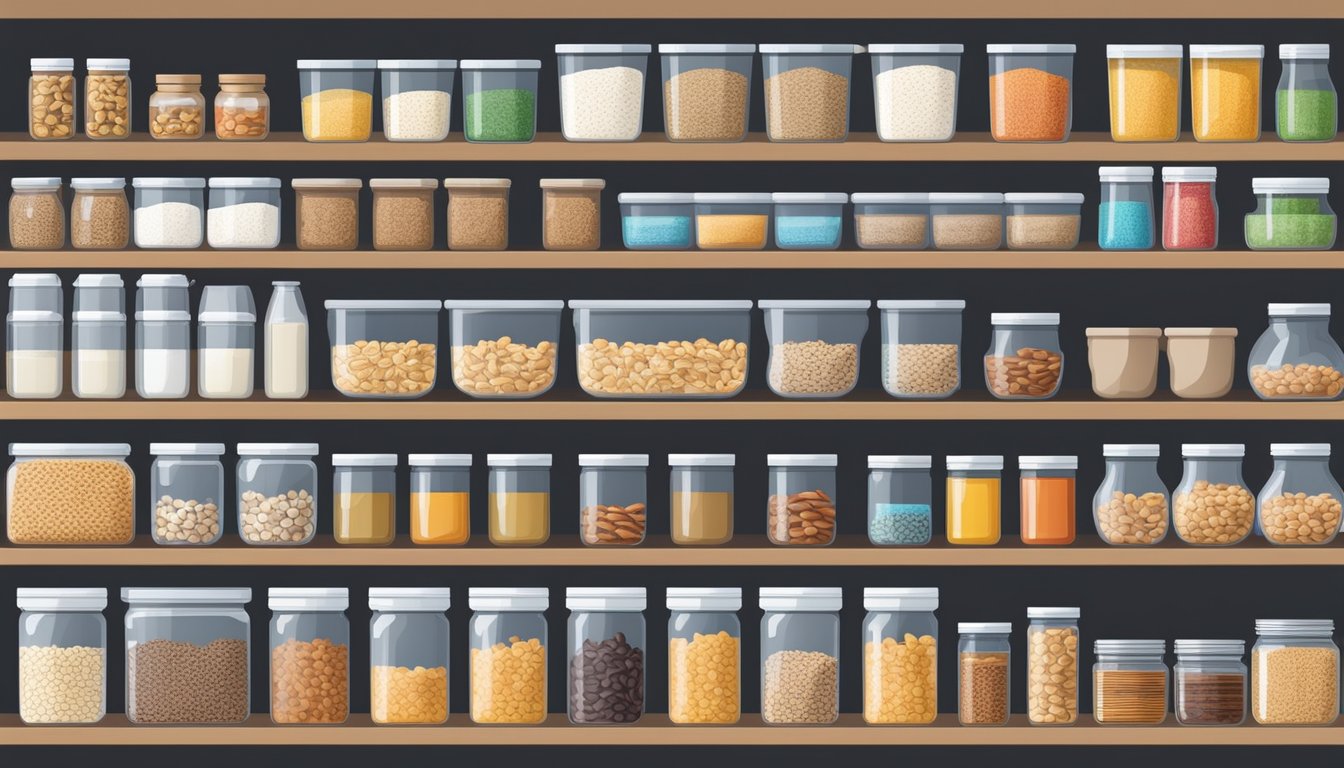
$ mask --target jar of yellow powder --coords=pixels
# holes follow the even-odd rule
[[[347,545],[384,545],[392,543],[395,537],[397,454],[333,454],[333,534],[337,543]]]
[[[666,601],[670,616],[668,627],[668,713],[670,721],[677,725],[733,725],[740,719],[741,669],[741,626],[737,613],[741,609],[742,591],[740,587],[668,587]]]
[[[934,614],[939,604],[939,588],[870,588],[864,588],[864,607],[868,612],[863,625],[864,653],[863,717],[866,723],[876,725],[909,724],[929,724],[937,717],[937,653],[938,623]]]
[[[696,193],[694,197],[697,246],[701,249],[712,250],[763,250],[768,242],[770,220],[773,209],[773,198],[771,193]]]
[[[410,468],[410,534],[414,544],[442,545],[461,545],[467,543],[470,536],[470,471],[473,459],[471,454],[411,454],[407,457]]]
[[[376,60],[298,60],[300,83],[303,134],[307,141],[363,142],[369,140],[372,130],[372,115]]]
[[[470,712],[473,722],[480,724],[536,724],[545,721],[547,713],[547,688],[546,665],[547,625],[544,612],[549,606],[549,592],[547,587],[496,588],[472,587],[469,591],[469,605],[473,612],[469,627],[470,645]]]
[[[999,542],[1001,531],[1001,477],[1003,466],[1003,456],[947,456],[946,503],[946,524],[948,543],[956,545],[993,545]]]
[[[370,715],[374,724],[441,724],[448,719],[449,622],[446,613],[450,607],[450,589],[445,587],[371,587],[369,591],[370,625]]]
[[[488,454],[487,461],[490,468],[488,505],[489,539],[495,546],[533,546],[543,544],[550,538],[550,468],[553,460],[550,454]]]
[[[1190,52],[1193,128],[1196,141],[1254,142],[1259,140],[1261,127],[1261,86],[1264,45],[1191,45]]]
[[[1110,104],[1111,136],[1116,142],[1169,142],[1178,140],[1181,127],[1181,111],[1180,106],[1183,48],[1179,45],[1107,45]]]

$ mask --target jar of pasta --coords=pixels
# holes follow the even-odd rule
[[[1256,619],[1255,626],[1257,640],[1251,652],[1251,681],[1250,704],[1252,714],[1257,723],[1264,725],[1332,725],[1339,716],[1340,651],[1333,640],[1334,622],[1329,619]]]
[[[350,634],[349,618],[345,615],[349,602],[348,588],[272,588],[268,591],[268,601],[272,616],[270,623],[270,709],[272,722],[284,725],[340,725],[349,717],[350,660],[349,656]],[[322,691],[322,696],[311,695],[314,690]]]
[[[7,472],[8,538],[12,544],[61,545],[124,545],[133,542],[135,527],[135,477],[127,461],[132,447],[123,443],[11,443],[8,451],[14,459]],[[53,500],[64,500],[61,504],[52,504]]]
[[[1166,719],[1168,692],[1168,670],[1165,663],[1166,640],[1126,640],[1099,639],[1095,643],[1096,660],[1093,666],[1093,716],[1099,725],[1159,725]]]
[[[369,625],[370,659],[370,717],[375,724],[409,724],[436,725],[447,721],[449,709],[448,672],[450,639],[447,612],[451,605],[451,589],[444,587],[369,587],[369,607],[372,613]]]

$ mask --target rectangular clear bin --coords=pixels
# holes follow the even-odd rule
[[[695,246],[694,227],[694,195],[690,193],[622,193],[617,196],[621,214],[622,236],[624,247],[631,250],[689,250]]]
[[[195,249],[202,246],[205,236],[205,194],[206,178],[149,178],[141,177],[131,179],[134,192],[133,239],[136,247],[146,249],[162,248],[183,249]]]
[[[761,44],[767,135],[772,142],[843,142],[848,136],[853,56],[865,52],[864,47],[850,44]]]
[[[262,546],[306,545],[315,535],[318,518],[317,469],[313,459],[320,451],[317,443],[239,443],[237,447],[236,484],[238,500],[237,522],[239,535],[246,544]]]
[[[8,451],[14,459],[7,473],[7,529],[10,542],[17,545],[124,545],[132,542],[135,531],[135,476],[127,462],[132,447],[123,443],[12,443]]]
[[[6,331],[6,395],[16,399],[50,399],[58,397],[62,393],[64,368],[63,315],[54,311],[22,310],[10,312],[7,316]]]
[[[990,124],[992,137],[999,142],[1065,142],[1070,136],[1072,118],[1073,71],[1076,46],[1072,44],[993,44],[986,47],[989,58]]]
[[[580,534],[582,542],[589,546],[629,546],[641,544],[645,538],[648,503],[647,473],[649,454],[580,454],[578,460],[580,471]]]
[[[607,184],[603,179],[588,178],[584,179],[541,179],[539,184],[542,191],[542,245],[547,250],[596,250],[600,248],[601,238],[601,192]]]
[[[377,60],[381,83],[383,132],[387,141],[434,142],[445,140],[450,130],[452,97],[457,60]]]
[[[376,178],[369,181],[373,196],[372,213],[372,242],[374,250],[429,250],[434,246],[435,233],[434,194],[438,184],[435,179],[407,179]]]
[[[929,211],[929,195],[925,193],[855,193],[850,196],[854,207],[854,227],[856,244],[863,249],[896,250],[918,250],[927,248],[930,242]]]
[[[872,61],[874,99],[878,139],[887,142],[943,142],[952,140],[956,129],[960,61],[964,48],[962,44],[873,44],[868,46]]]
[[[567,141],[634,141],[641,134],[644,109],[645,80],[651,44],[560,44],[555,46],[558,62],[562,134]]]
[[[555,385],[561,315],[564,305],[562,300],[447,300],[443,304],[450,314],[451,359],[454,385],[463,393],[480,398],[532,398],[545,394]]]
[[[1261,92],[1264,45],[1190,45],[1191,97],[1194,136],[1197,141],[1255,142],[1259,140],[1261,129]]]
[[[535,138],[537,116],[536,101],[539,71],[542,66],[540,60],[485,60],[476,59],[461,61],[464,96],[465,135],[468,142],[527,143]]]
[[[668,459],[670,474],[670,522],[671,538],[674,544],[688,546],[721,545],[732,540],[734,528],[734,454],[669,454]]]
[[[664,123],[667,139],[674,142],[739,142],[747,137],[753,60],[756,48],[755,44],[660,44],[659,51],[662,60]]]
[[[420,398],[434,388],[436,374],[439,300],[327,300],[332,380],[336,389],[349,398]]]
[[[309,142],[363,142],[370,138],[372,131],[373,97],[375,82],[375,60],[298,60],[303,136]]]
[[[298,250],[353,250],[359,246],[359,199],[363,181],[356,178],[295,178],[290,182],[295,194],[295,239]]]
[[[1070,250],[1078,246],[1081,226],[1081,207],[1085,197],[1080,193],[1009,193],[1004,196],[1006,211],[1006,241],[1008,249],[1019,250]]]
[[[934,193],[929,195],[932,241],[934,248],[940,250],[994,250],[1001,247],[1003,240],[1004,196],[999,193]]]
[[[1181,128],[1181,108],[1183,47],[1179,45],[1106,45],[1108,70],[1111,138],[1118,142],[1172,142],[1178,140]]]
[[[505,250],[509,245],[509,195],[512,181],[505,178],[444,178],[443,183],[448,195],[447,212],[447,245],[450,250]]]
[[[770,220],[773,210],[773,197],[771,193],[694,193],[697,248],[707,250],[763,250],[769,241]]]
[[[961,388],[961,365],[962,313],[965,307],[965,300],[880,300],[876,303],[882,317],[882,381],[887,392],[897,398],[936,399],[949,397]]]
[[[858,380],[861,343],[868,327],[868,310],[873,302],[867,300],[761,300],[758,304],[764,312],[767,337],[770,345],[767,382],[771,390],[782,397],[797,398],[838,398],[852,391]]]
[[[841,242],[844,207],[850,197],[845,193],[775,193],[771,196],[774,203],[774,241],[777,248],[789,250],[809,249],[822,250],[832,250],[838,248]]]
[[[580,385],[588,394],[602,398],[728,398],[744,390],[747,377],[752,302],[748,300],[571,300],[576,340],[577,373]]]
[[[280,179],[263,177],[213,177],[208,180],[210,191],[207,218],[207,240],[210,247],[220,249],[274,249],[280,244]]]

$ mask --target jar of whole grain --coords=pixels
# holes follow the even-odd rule
[[[150,136],[155,139],[198,139],[204,135],[205,99],[201,91],[201,76],[197,74],[161,74],[156,76],[156,91],[151,94],[149,100],[149,116]]]
[[[11,543],[25,545],[124,545],[132,542],[135,530],[135,476],[126,460],[132,449],[125,443],[12,443],[8,449],[14,460],[8,471],[8,536]]]
[[[1343,492],[1330,471],[1329,462],[1331,447],[1329,443],[1273,443],[1269,448],[1275,462],[1273,472],[1258,496],[1256,530],[1271,543],[1281,545],[1325,545],[1333,541],[1340,527]]]
[[[363,182],[356,178],[297,178],[290,181],[295,193],[296,245],[299,250],[353,250],[359,246],[359,197]]]
[[[1208,546],[1225,546],[1240,543],[1251,533],[1255,516],[1255,499],[1242,478],[1242,462],[1245,452],[1244,444],[1183,444],[1184,474],[1173,495],[1174,527],[1181,539],[1190,544]]]
[[[31,138],[40,140],[55,139],[67,139],[74,135],[74,119],[76,79],[74,75],[74,60],[70,58],[32,58],[30,62],[31,70],[28,114]]]
[[[270,711],[272,721],[277,724],[312,725],[340,725],[348,719],[350,708],[350,626],[345,611],[349,608],[348,588],[273,588],[268,589],[268,604],[272,614],[270,625]],[[321,690],[322,696],[309,695],[312,690]]]
[[[882,376],[884,389],[894,397],[906,399],[937,399],[949,397],[960,389],[962,381],[960,356],[962,343],[962,315],[966,302],[962,300],[934,299],[930,300],[878,300],[877,306],[881,314]]]
[[[1093,499],[1094,521],[1098,535],[1105,543],[1118,546],[1131,545],[1146,546],[1160,543],[1167,535],[1170,521],[1169,494],[1156,469],[1161,446],[1155,444],[1105,444],[1102,449],[1105,460],[1105,476]]]
[[[125,58],[91,58],[86,60],[85,135],[91,139],[124,139],[130,135],[132,123],[130,109],[131,97],[130,60]]]
[[[670,615],[668,625],[668,717],[674,725],[731,725],[739,722],[741,711],[741,623],[737,614],[743,604],[741,587],[667,587],[666,604]]]
[[[470,587],[469,606],[473,613],[469,626],[470,715],[473,722],[480,724],[536,724],[545,721],[547,713],[547,661],[548,627],[545,612],[549,606],[549,589],[545,587],[518,587],[508,588]]]
[[[1173,646],[1178,660],[1173,668],[1174,695],[1173,708],[1177,722],[1183,725],[1206,726],[1236,726],[1244,723],[1247,703],[1248,670],[1242,660],[1245,650],[1245,641],[1238,639],[1176,639]]]
[[[430,250],[434,242],[434,191],[438,185],[436,179],[370,179],[369,186],[373,193],[373,249],[378,250]]]
[[[62,197],[62,183],[60,177],[26,177],[12,179],[11,184],[13,191],[9,204],[9,239],[11,248],[18,250],[59,250],[65,247],[65,212]]]
[[[775,545],[822,546],[832,544],[836,534],[836,468],[839,460],[836,454],[770,454],[766,457],[769,468],[769,496],[767,502],[767,537]]]
[[[1332,725],[1338,717],[1340,706],[1340,650],[1333,640],[1334,622],[1329,619],[1256,619],[1255,626],[1257,640],[1251,652],[1251,680],[1250,705],[1252,714],[1257,723],[1264,725]]]
[[[596,250],[600,247],[601,235],[601,190],[606,186],[603,179],[541,179],[540,183],[543,199],[542,242],[545,250]]]
[[[437,725],[446,721],[449,713],[448,671],[450,640],[450,625],[446,612],[451,608],[451,590],[446,587],[370,587],[369,592],[369,607],[372,613],[369,625],[370,659],[370,718],[376,724],[406,724]]]
[[[762,720],[768,724],[799,725],[826,725],[835,722],[839,712],[840,621],[839,616],[843,603],[842,589],[838,587],[760,587],[759,603],[763,615],[760,626],[761,687],[760,694]]]
[[[512,180],[501,178],[445,178],[443,184],[448,194],[447,219],[447,243],[450,250],[505,250],[509,245],[509,193]]]
[[[28,724],[96,723],[104,717],[106,710],[106,679],[107,657],[106,621],[102,613],[107,603],[107,590],[103,588],[33,588],[19,587],[16,596],[17,606],[22,612],[19,618],[18,677],[19,717]]]
[[[269,134],[270,100],[265,91],[266,78],[265,74],[220,74],[219,78],[220,90],[214,102],[215,137],[222,140],[264,140]]]
[[[1029,624],[1027,634],[1027,700],[1028,722],[1033,725],[1072,725],[1078,719],[1078,687],[1081,650],[1079,627],[1080,609],[1076,607],[1028,607]]]
[[[863,625],[864,654],[863,717],[868,724],[930,724],[937,716],[937,660],[938,626],[935,614],[939,604],[938,588],[881,588],[869,587],[864,589],[864,607],[868,612]]]
[[[1010,622],[958,623],[958,720],[962,726],[994,726],[1007,724],[1010,714],[1011,662],[1011,649],[1010,636],[1013,628]]]
[[[70,218],[70,241],[73,248],[92,250],[118,250],[126,248],[130,240],[130,208],[125,192],[125,178],[73,178],[71,185],[74,190]]]

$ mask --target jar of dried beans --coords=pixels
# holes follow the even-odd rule
[[[1027,706],[1028,722],[1032,725],[1071,725],[1077,721],[1079,697],[1078,687],[1081,650],[1079,627],[1080,609],[1076,607],[1028,607],[1029,624],[1027,632]]]
[[[1181,482],[1174,492],[1174,526],[1179,537],[1189,544],[1208,546],[1225,546],[1239,543],[1249,535],[1254,524],[1255,500],[1242,478],[1242,462],[1246,447],[1241,444],[1182,444],[1185,469]]]
[[[865,722],[876,725],[897,724],[930,724],[937,716],[937,660],[938,626],[935,614],[939,604],[938,588],[881,588],[869,587],[864,589],[864,607],[868,612],[863,625],[864,682],[863,687],[863,714]]]
[[[1258,496],[1256,530],[1272,544],[1289,545],[1326,545],[1334,540],[1341,524],[1341,503],[1344,493],[1330,471],[1329,462],[1331,447],[1329,443],[1273,443],[1270,447],[1274,462],[1273,472]]]
[[[569,587],[566,592],[566,606],[571,612],[568,623],[568,714],[570,722],[577,725],[629,725],[639,720],[645,711],[645,667],[647,659],[646,627],[643,613],[647,603],[646,587]]]
[[[986,384],[993,395],[1000,399],[1046,399],[1054,396],[1060,388],[1064,362],[1058,332],[1060,317],[1059,313],[992,313],[991,320],[993,331],[991,345],[984,358]]]
[[[1256,619],[1255,626],[1257,640],[1252,650],[1250,706],[1255,722],[1265,725],[1332,725],[1338,717],[1340,706],[1340,652],[1333,640],[1334,622],[1329,619]]]
[[[270,623],[270,709],[272,721],[277,724],[310,725],[340,725],[349,717],[350,660],[349,656],[350,634],[349,620],[345,614],[349,601],[348,588],[273,588],[269,589],[268,600],[272,615]],[[323,696],[311,696],[313,690],[322,690]]]
[[[583,543],[591,546],[640,544],[645,539],[647,502],[647,486],[646,475],[650,457],[646,454],[580,454],[578,458],[580,469],[580,532]]]
[[[264,140],[269,134],[270,100],[265,91],[266,78],[264,74],[220,74],[219,78],[220,90],[214,102],[214,121],[216,138],[223,140]]]
[[[1269,325],[1253,346],[1248,359],[1248,373],[1253,390],[1260,398],[1269,400],[1298,399],[1333,400],[1344,394],[1344,352],[1330,334],[1329,323],[1331,308],[1330,304],[1304,304],[1272,303],[1268,305]]]
[[[775,545],[828,545],[834,540],[836,529],[836,468],[839,460],[836,454],[768,454],[770,496],[767,502],[767,532],[769,540]]]
[[[1247,668],[1242,659],[1245,649],[1244,640],[1176,639],[1173,646],[1178,660],[1173,669],[1174,685],[1174,711],[1176,719],[1181,725],[1206,726],[1238,726],[1245,720],[1247,701]]]
[[[308,543],[314,537],[318,516],[318,500],[316,496],[317,469],[313,459],[319,452],[319,445],[311,443],[238,443],[237,450],[236,484],[238,497],[238,529],[242,540],[251,545],[300,545]]]
[[[759,604],[763,614],[760,626],[761,690],[760,695],[762,720],[768,725],[826,725],[834,722],[839,715],[840,613],[843,602],[842,588],[837,587],[761,587]]]
[[[155,139],[198,139],[204,135],[205,99],[201,91],[201,76],[194,74],[161,74],[156,76],[156,91],[149,96],[149,121],[151,137]]]
[[[1169,494],[1157,471],[1160,446],[1156,444],[1105,444],[1102,449],[1106,464],[1104,478],[1093,499],[1094,521],[1098,535],[1104,542],[1114,545],[1150,545],[1161,543],[1169,529]]]
[[[1215,185],[1217,173],[1216,167],[1167,167],[1162,169],[1163,189],[1163,248],[1167,250],[1210,250],[1217,248],[1219,217]]]

